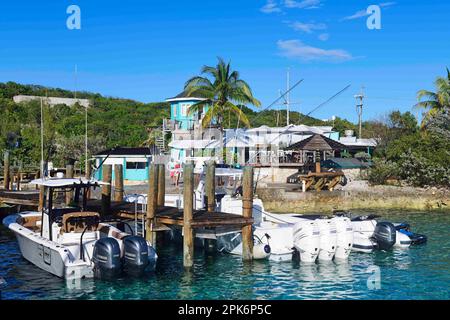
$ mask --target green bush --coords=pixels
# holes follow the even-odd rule
[[[394,162],[388,161],[384,159],[375,159],[373,165],[368,172],[368,179],[370,183],[376,185],[385,184],[388,179],[398,176],[398,165]]]

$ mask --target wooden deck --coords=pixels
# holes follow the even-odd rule
[[[254,222],[252,218],[245,218],[240,215],[218,212],[210,213],[204,210],[198,210],[193,212],[193,218],[191,224],[193,228],[228,226],[241,226],[250,225]],[[22,205],[34,207],[38,208],[39,196],[39,191],[0,191],[0,201],[12,205]],[[183,210],[175,207],[165,207],[158,207],[155,219],[157,224],[183,226]],[[133,203],[112,201],[109,216],[117,218],[128,219],[135,219],[135,204]],[[101,212],[101,200],[90,199],[87,204],[86,211]],[[138,219],[142,219],[142,213],[138,213]],[[142,205],[138,205],[139,210]]]
[[[210,213],[205,210],[198,210],[193,212],[193,218],[191,224],[193,228],[229,226],[244,226],[253,224],[253,218],[245,218],[240,215],[218,212]],[[171,225],[183,226],[183,210],[175,207],[169,207],[166,206],[162,207],[158,207],[156,213],[155,219],[156,224]],[[128,203],[117,206],[112,210],[116,216],[120,218],[131,219],[135,219],[135,209],[134,204]],[[138,219],[143,219],[142,214],[138,214]]]
[[[25,191],[16,191],[0,190],[0,202],[12,205],[21,205],[34,207],[38,207],[39,201],[39,191],[35,190]]]

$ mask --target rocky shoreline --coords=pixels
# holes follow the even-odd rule
[[[266,185],[257,189],[257,194],[263,201],[266,210],[273,212],[281,212],[304,213],[310,212],[329,213],[335,210],[360,210],[387,209],[425,211],[435,210],[442,211],[450,211],[450,190],[433,188],[428,189],[422,188],[390,186],[368,186],[365,181],[354,181],[339,190],[316,192],[315,191],[303,193],[299,190],[296,190],[274,186]]]

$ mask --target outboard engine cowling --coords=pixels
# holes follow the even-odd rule
[[[124,271],[128,274],[138,276],[142,274],[149,263],[148,251],[148,245],[146,241],[143,237],[135,236],[128,236],[123,239],[124,255],[123,259]]]
[[[95,244],[93,253],[94,271],[94,277],[102,279],[111,279],[115,278],[120,275],[121,270],[120,249],[119,243],[114,238],[108,237],[99,239]]]
[[[388,222],[378,222],[375,228],[375,230],[373,236],[378,244],[378,248],[381,250],[387,250],[391,249],[396,242],[396,232],[397,232],[395,227],[392,223]]]

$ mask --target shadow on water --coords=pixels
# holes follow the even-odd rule
[[[22,258],[13,235],[0,226],[0,276],[7,281],[7,286],[2,293],[2,299],[430,299],[449,299],[450,275],[450,240],[448,236],[450,221],[450,213],[408,213],[382,212],[383,218],[394,221],[408,221],[416,231],[427,235],[429,239],[428,244],[404,249],[397,249],[387,252],[380,251],[370,254],[352,253],[348,261],[308,264],[297,261],[284,262],[258,261],[243,263],[240,257],[221,254],[206,254],[203,250],[196,248],[193,268],[186,269],[183,266],[181,245],[166,245],[158,252],[159,258],[155,270],[150,271],[140,278],[122,277],[113,281],[106,281],[87,279],[67,282],[42,271]],[[371,288],[370,281],[379,284]]]

